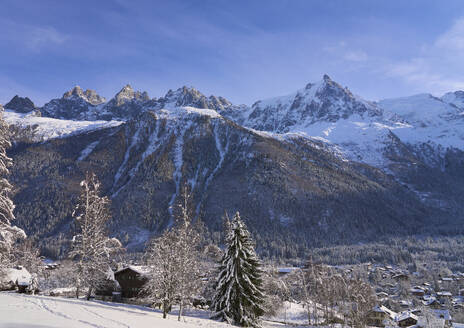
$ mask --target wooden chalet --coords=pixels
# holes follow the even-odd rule
[[[409,290],[412,295],[419,297],[423,297],[425,295],[425,291],[422,287],[418,286],[416,286],[414,287]]]
[[[148,273],[147,268],[140,266],[128,266],[119,270],[114,273],[115,280],[119,283],[121,290],[121,294],[123,298],[132,298],[140,296],[144,286],[148,280],[147,272]]]
[[[368,325],[378,327],[385,327],[387,322],[390,321],[394,321],[397,314],[384,306],[379,306],[377,305],[368,313],[367,318]]]
[[[418,317],[415,315],[409,312],[405,312],[405,313],[400,314],[397,319],[398,325],[400,327],[409,327],[417,324],[418,320]]]

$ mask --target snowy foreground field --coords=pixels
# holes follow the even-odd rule
[[[140,306],[92,301],[79,300],[64,298],[41,296],[34,296],[12,293],[0,293],[0,328],[14,328],[25,327],[41,328],[50,327],[87,327],[110,328],[125,327],[129,328],[148,327],[184,328],[203,327],[218,328],[233,327],[229,325],[208,319],[209,312],[196,310],[187,312],[182,321],[178,322],[175,310],[167,319],[163,319],[160,312]],[[264,322],[264,327],[271,328],[279,328],[290,327],[283,324],[271,322]]]

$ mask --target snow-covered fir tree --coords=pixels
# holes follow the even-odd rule
[[[254,250],[254,244],[248,230],[237,212],[230,224],[230,228],[227,238],[227,249],[222,259],[216,285],[216,291],[212,303],[212,308],[214,312],[212,318],[221,320],[244,327],[260,327],[260,319],[264,312],[263,305],[265,298],[263,290],[262,272],[260,268],[260,262]]]
[[[106,229],[107,222],[110,218],[110,213],[109,209],[110,201],[107,197],[100,197],[100,183],[94,173],[87,173],[86,178],[81,183],[82,189],[78,204],[73,212],[77,233],[72,240],[72,249],[70,252],[70,257],[77,260],[76,285],[76,297],[79,297],[79,292],[81,288],[88,288],[87,297],[89,299],[92,292],[105,278],[111,263],[111,256],[122,249],[122,244],[115,238],[109,238]]]
[[[201,239],[198,227],[192,224],[189,209],[189,204],[190,194],[184,189],[178,215],[174,226],[152,241],[146,251],[146,257],[147,263],[151,269],[151,278],[147,283],[145,289],[152,300],[161,304],[163,311],[163,317],[166,318],[167,314],[174,303],[178,303],[180,307],[178,318],[180,321],[184,306],[199,292],[201,272],[199,248]]]
[[[13,249],[14,245],[17,240],[26,238],[26,235],[22,229],[12,226],[11,222],[15,219],[13,212],[14,208],[14,204],[10,197],[12,186],[7,179],[9,172],[9,168],[12,164],[12,160],[7,155],[5,150],[11,146],[9,138],[9,131],[7,123],[3,119],[3,108],[0,104],[0,270],[10,266],[14,259]]]

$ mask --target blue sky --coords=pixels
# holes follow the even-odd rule
[[[256,100],[289,93],[321,78],[324,73],[363,97],[374,100],[423,92],[439,95],[446,91],[464,89],[464,2],[460,0],[434,1],[418,0],[360,1],[331,0],[243,1],[210,0],[122,1],[1,0],[0,5],[0,57],[0,103],[5,103],[16,94],[27,96],[40,105],[52,98],[59,97],[74,85],[97,90],[102,95],[110,99],[126,82],[156,98],[183,85],[193,86],[206,94],[222,95],[234,102],[249,104]]]

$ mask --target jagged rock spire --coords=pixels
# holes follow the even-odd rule
[[[159,99],[159,102],[164,106],[174,106],[178,107],[183,106],[189,106],[199,108],[209,109],[213,109],[217,111],[221,111],[233,105],[226,99],[222,97],[217,97],[212,95],[207,97],[199,91],[193,87],[184,86],[174,91],[170,89],[164,97]]]
[[[24,97],[24,98],[17,95],[15,95],[5,106],[5,108],[13,110],[20,113],[27,113],[35,109],[36,108],[34,104],[28,97]]]
[[[105,102],[107,100],[104,98],[97,94],[95,90],[92,90],[88,89],[84,91],[83,90],[80,86],[76,85],[74,88],[64,93],[62,98],[65,99],[69,99],[73,97],[77,97],[80,98],[93,105],[97,105]]]

